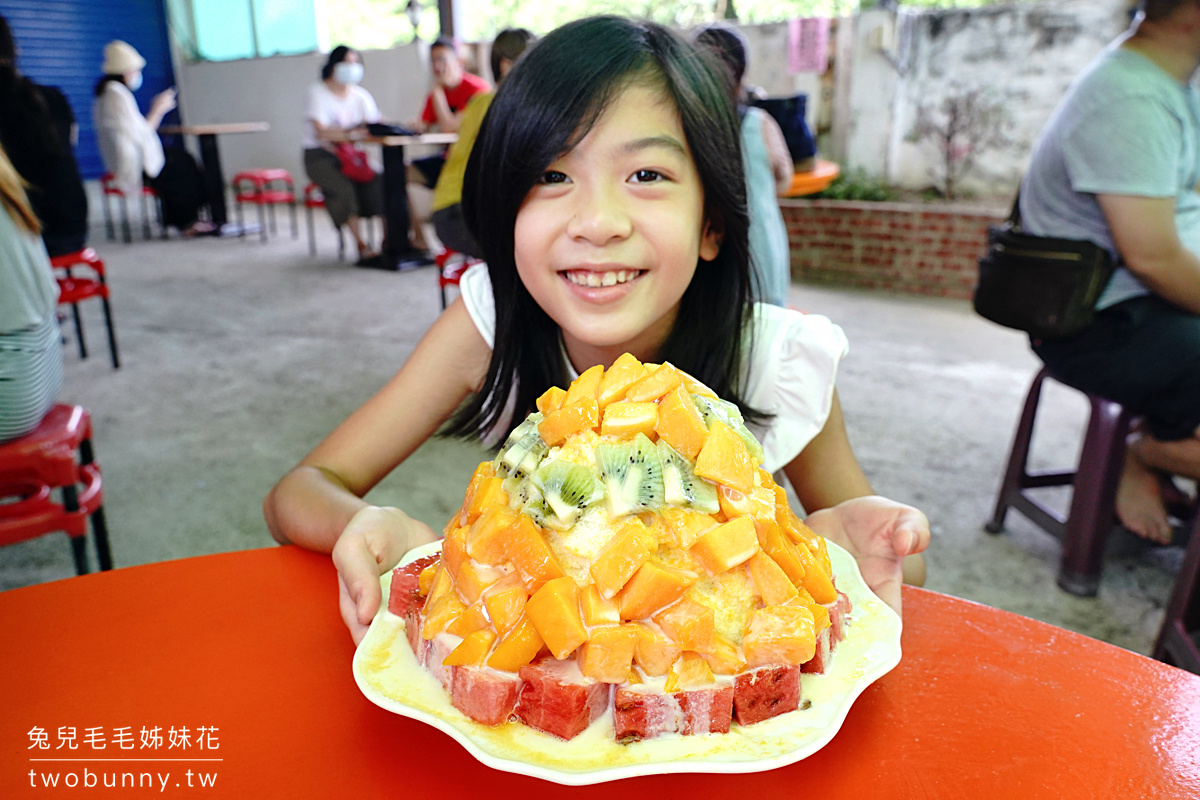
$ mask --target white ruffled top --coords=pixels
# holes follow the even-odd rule
[[[774,472],[793,460],[824,426],[830,412],[838,365],[848,350],[847,338],[841,328],[826,317],[763,304],[756,304],[753,318],[754,342],[747,365],[748,377],[744,399],[751,407],[773,416],[765,424],[749,426],[764,447],[764,470]],[[468,268],[460,279],[460,290],[467,311],[487,345],[494,346],[495,310],[491,285],[485,263]],[[568,361],[568,368],[573,378],[578,376]]]

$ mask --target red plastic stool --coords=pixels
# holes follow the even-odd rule
[[[296,199],[293,180],[289,172],[281,168],[267,168],[241,172],[234,176],[232,183],[237,210],[239,227],[243,222],[243,202],[257,205],[262,242],[267,240],[266,209],[269,209],[271,233],[276,233],[274,207],[278,204],[286,204],[290,208],[292,233],[293,239],[298,236],[296,212]]]
[[[78,303],[91,298],[100,298],[107,329],[111,358],[114,369],[120,367],[119,357],[110,304],[104,263],[92,248],[51,258],[51,266],[60,272],[55,274],[60,290],[59,305],[71,305],[80,357],[86,359],[88,355]],[[93,275],[80,275],[73,272],[76,267],[86,267],[92,271]]]
[[[125,243],[132,243],[132,238],[125,192],[115,184],[115,176],[111,173],[104,173],[101,178],[101,187],[104,203],[104,214],[107,238],[110,242],[115,240],[115,228],[109,198],[118,198],[121,210],[123,239]],[[141,195],[143,234],[146,240],[152,239],[152,235],[147,198],[153,198],[155,203],[161,230],[161,238],[168,239],[166,227],[162,220],[161,208],[158,196],[153,188],[143,185]]]
[[[112,563],[104,514],[101,474],[92,450],[90,416],[83,407],[59,404],[53,407],[33,431],[19,438],[0,445],[0,520],[0,547],[59,531],[65,532],[70,537],[77,574],[88,573],[85,543],[87,523],[90,518],[100,570],[112,569]],[[54,489],[60,490],[61,502],[52,498]]]
[[[321,209],[325,208],[324,198],[318,185],[311,182],[304,187],[303,202],[306,212],[306,220],[309,244],[309,251],[312,256],[316,256],[315,232],[314,228],[313,209]],[[341,228],[337,226],[338,242],[338,254],[339,260],[344,259],[344,240]]]
[[[1091,412],[1076,471],[1067,472],[1029,473],[1027,464],[1034,423],[1043,383],[1049,375],[1043,368],[1033,379],[1017,429],[992,519],[984,525],[987,532],[998,533],[1003,530],[1005,517],[1009,508],[1018,510],[1038,526],[1062,540],[1063,551],[1057,585],[1065,591],[1078,596],[1095,596],[1098,587],[1107,539],[1115,524],[1115,497],[1125,454],[1125,443],[1132,415],[1118,403],[1090,395]],[[1065,518],[1030,494],[1029,489],[1073,485],[1071,505]]]
[[[1200,675],[1200,512],[1192,520],[1190,541],[1172,594],[1167,605],[1163,623],[1153,653],[1154,658]]]
[[[481,260],[450,249],[444,249],[434,257],[434,261],[439,271],[439,286],[442,307],[444,310],[447,306],[446,286],[458,286],[462,275],[469,267],[481,262]]]

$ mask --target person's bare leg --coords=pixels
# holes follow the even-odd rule
[[[1200,479],[1200,436],[1196,435],[1188,439],[1169,442],[1159,441],[1144,433],[1138,433],[1130,438],[1116,501],[1118,517],[1126,528],[1143,538],[1160,543],[1169,543],[1171,536],[1171,528],[1164,503],[1160,478],[1162,474],[1177,475],[1193,479]]]
[[[350,216],[347,220],[347,226],[356,244],[360,258],[370,257],[373,253],[362,236],[361,223],[359,216]]]

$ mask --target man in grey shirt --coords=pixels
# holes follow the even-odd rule
[[[1068,339],[1032,340],[1033,349],[1055,377],[1082,390],[1116,400],[1143,417],[1145,423],[1131,439],[1117,499],[1117,515],[1129,530],[1152,541],[1169,542],[1171,531],[1164,505],[1160,477],[1173,474],[1200,479],[1200,193],[1200,93],[1189,83],[1200,64],[1200,0],[1141,0],[1134,23],[1076,79],[1038,139],[1021,191],[1021,218],[1026,231],[1039,235],[1090,240],[1108,249],[1120,264],[1098,302],[1095,323]]]

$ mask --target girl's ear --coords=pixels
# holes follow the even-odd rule
[[[706,221],[702,231],[699,250],[699,257],[705,261],[711,261],[718,255],[723,239],[723,226],[713,221]]]

